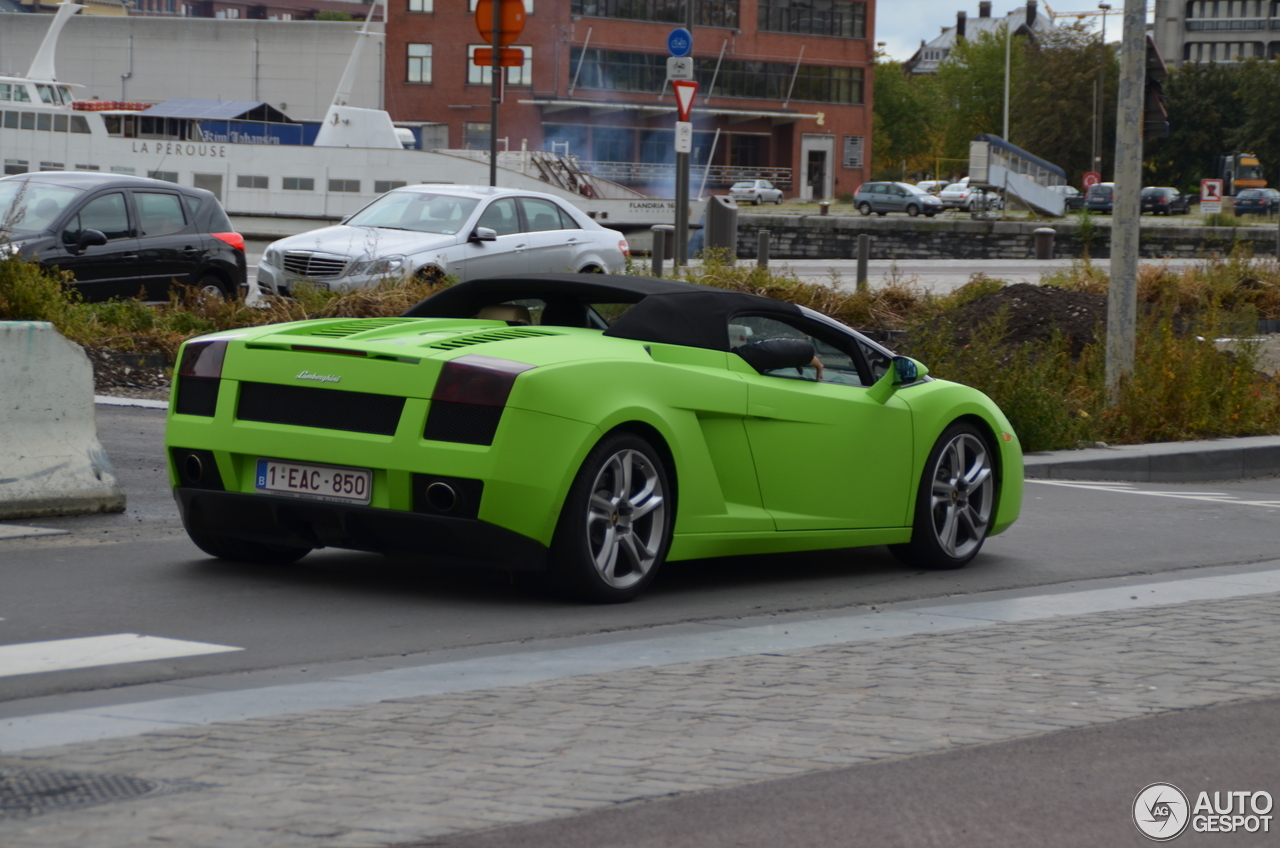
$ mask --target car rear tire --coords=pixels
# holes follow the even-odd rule
[[[632,433],[618,432],[605,438],[593,448],[577,474],[561,513],[551,550],[552,579],[570,595],[583,600],[607,603],[629,601],[643,591],[653,580],[669,549],[674,515],[667,472],[662,458],[648,441]]]
[[[781,205],[783,202],[783,198],[780,193],[780,195],[775,199],[775,205]]]
[[[752,201],[754,205],[758,206],[762,204],[762,198],[760,195],[756,195]]]
[[[992,462],[992,450],[981,432],[971,424],[959,422],[948,428],[940,437],[928,457],[916,498],[912,537],[909,543],[889,546],[891,553],[903,563],[916,567],[932,569],[953,569],[963,567],[977,555],[990,530],[995,500],[995,472]]]
[[[858,207],[859,211],[865,216],[870,216],[873,212],[871,205],[867,202],[862,202]]]
[[[225,281],[215,274],[204,274],[200,278],[196,286],[196,290],[209,297],[226,298],[232,296]]]
[[[920,210],[918,206],[914,204],[909,204],[905,210],[909,217],[914,217],[918,216]]]
[[[193,543],[204,552],[217,558],[249,563],[275,565],[284,565],[293,563],[310,553],[312,548],[269,544],[238,539],[215,533],[199,532],[188,530],[188,534]]]

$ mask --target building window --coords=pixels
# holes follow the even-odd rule
[[[264,175],[237,175],[237,188],[256,189],[269,189],[269,177]]]
[[[328,192],[335,192],[360,193],[360,180],[329,179],[328,184]]]
[[[8,159],[4,159],[4,171],[5,175],[22,174],[28,172],[29,160]]]
[[[864,138],[856,136],[844,136],[843,145],[842,167],[846,169],[861,169],[863,165],[863,156]]]
[[[407,81],[411,83],[432,83],[432,44],[409,43],[407,47]]]
[[[533,0],[524,0],[524,3],[526,14],[532,14],[534,4]],[[468,11],[471,13],[475,13],[477,6],[477,0],[468,0]]]
[[[131,175],[136,174],[136,170],[132,167],[120,166],[112,166],[110,170],[113,173],[118,173]]]
[[[532,48],[528,46],[517,46],[511,49],[520,49],[524,55],[524,62],[522,66],[506,68],[505,83],[509,85],[532,85]],[[469,45],[467,54],[468,84],[491,84],[491,77],[492,68],[488,66],[476,66],[473,60],[476,50],[484,47],[484,45]]]
[[[865,38],[866,2],[851,2],[847,0],[760,0],[759,11],[759,30],[764,31],[825,35],[858,38]]]
[[[307,191],[314,191],[314,178],[284,177],[282,187],[284,190]]]
[[[597,127],[592,132],[592,160],[599,162],[632,162],[634,157],[635,132],[630,128],[621,128]]]
[[[146,175],[150,178],[175,183],[179,183],[178,173],[170,171],[158,171],[148,171]]]
[[[572,0],[570,14],[582,16],[627,19],[683,25],[686,19],[683,0]],[[695,26],[738,28],[738,0],[702,0],[697,5],[695,16]]]
[[[486,150],[490,149],[490,123],[466,122],[464,126],[463,149],[473,149]]]
[[[433,12],[433,0],[408,0],[408,11],[412,13],[429,13]]]
[[[46,161],[40,161],[40,171],[65,171],[65,163]]]
[[[80,171],[100,171],[100,166],[93,164],[75,164],[75,170]]]
[[[862,68],[801,65],[797,73],[795,64],[725,59],[716,75],[717,59],[695,59],[695,75],[703,92],[716,96],[785,101],[790,100],[857,105],[863,103],[864,73]],[[666,75],[666,55],[574,48],[571,52],[571,66],[577,70],[580,61],[579,87],[591,89],[653,92],[661,89]],[[710,85],[715,76],[714,91]]]
[[[397,188],[403,187],[408,184],[404,181],[386,180],[376,180],[374,190],[376,194],[383,194]]]

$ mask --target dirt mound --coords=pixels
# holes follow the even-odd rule
[[[1005,343],[1020,345],[1049,339],[1056,329],[1071,339],[1072,356],[1079,355],[1084,346],[1097,340],[1096,331],[1105,320],[1108,300],[1102,295],[1070,290],[1055,286],[1043,286],[1027,283],[1017,283],[980,296],[957,310],[955,317],[962,343],[967,340],[972,330],[991,320],[1003,309],[1007,309]]]

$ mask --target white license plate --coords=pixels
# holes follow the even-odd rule
[[[368,469],[282,461],[261,458],[256,462],[255,489],[260,492],[285,495],[325,501],[368,505],[371,499],[372,471]]]

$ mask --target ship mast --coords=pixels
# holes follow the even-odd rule
[[[370,33],[369,27],[377,7],[385,0],[374,0],[370,7],[370,11],[363,25],[359,31],[356,43],[345,70],[340,80],[332,102],[332,106],[347,106],[351,93],[365,42],[368,37],[381,37],[382,33]]]
[[[65,0],[58,5],[58,9],[40,46],[27,72],[27,79],[46,81],[57,81],[54,58],[58,36],[68,20],[80,10],[83,6]]]

